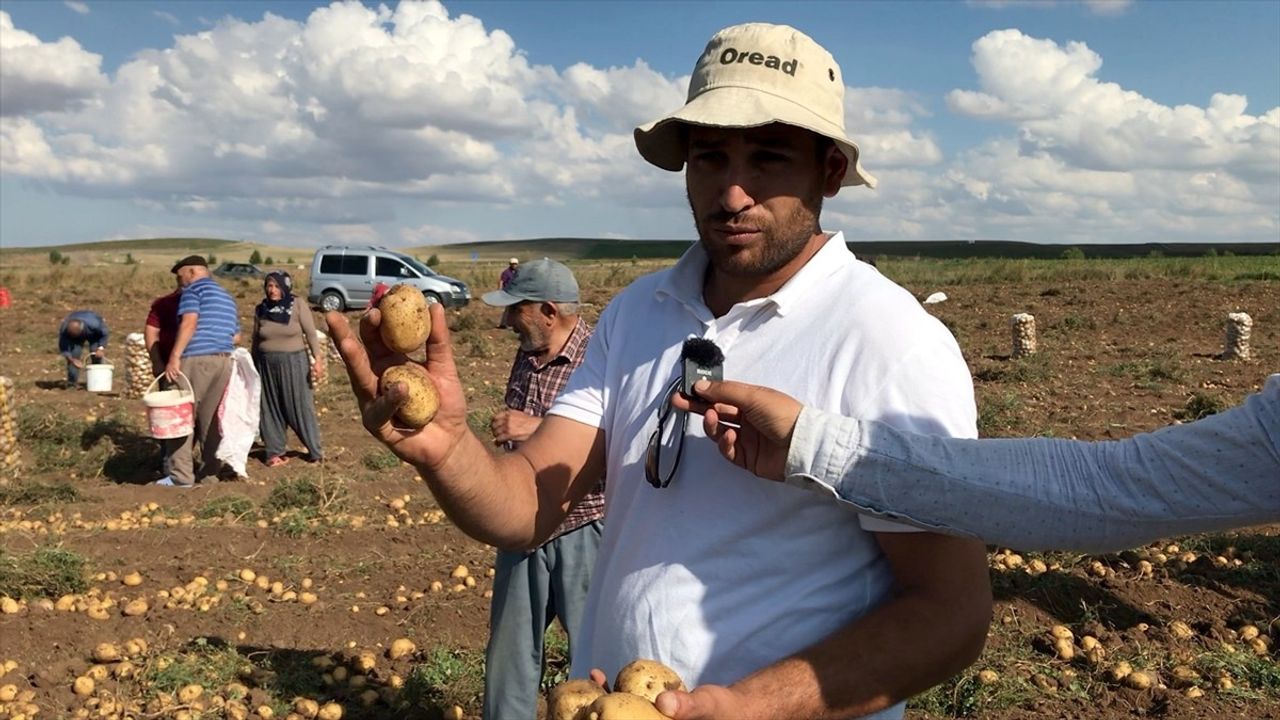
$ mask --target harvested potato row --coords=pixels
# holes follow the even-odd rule
[[[381,315],[379,330],[383,341],[392,351],[400,353],[412,353],[423,349],[431,329],[431,321],[426,299],[420,290],[406,284],[397,284],[383,296],[378,305]]]
[[[14,394],[14,383],[10,378],[0,376],[0,478],[16,475],[20,465],[18,451],[17,422],[16,413],[16,398]]]
[[[423,367],[415,362],[410,362],[405,364],[392,367],[385,371],[381,379],[380,392],[386,394],[393,383],[402,383],[408,388],[408,397],[398,411],[397,418],[409,428],[418,429],[426,426],[434,417],[439,408],[441,398],[434,382]]]
[[[152,374],[152,366],[146,349],[144,333],[135,333],[127,335],[124,345],[125,359],[125,378],[124,397],[129,398],[141,398],[154,378]]]

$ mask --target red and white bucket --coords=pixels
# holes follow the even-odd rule
[[[156,390],[163,375],[157,376],[148,387],[142,398],[146,409],[151,436],[157,439],[176,439],[192,434],[194,427],[194,394],[190,383],[185,374],[179,373],[179,380],[186,385],[185,389],[181,388],[161,391]]]

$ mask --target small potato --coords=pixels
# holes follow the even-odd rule
[[[417,429],[426,426],[434,417],[440,406],[440,396],[434,382],[423,368],[414,362],[388,368],[382,375],[380,389],[384,395],[388,392],[392,384],[397,382],[404,383],[408,391],[408,396],[396,415],[406,426]]]
[[[655,660],[637,659],[625,666],[619,672],[613,685],[614,691],[629,693],[645,698],[651,703],[655,702],[658,695],[667,690],[686,690],[684,683],[674,670]]]
[[[606,694],[604,690],[593,682],[586,679],[572,679],[556,685],[550,692],[548,698],[548,720],[579,720],[579,713],[598,698]]]
[[[584,720],[670,720],[670,718],[658,711],[651,701],[637,695],[625,692],[615,692],[597,698],[586,710],[584,714]]]
[[[383,296],[378,305],[381,315],[380,334],[383,341],[393,352],[410,353],[423,348],[431,329],[431,321],[425,297],[421,291],[407,284],[397,284]]]

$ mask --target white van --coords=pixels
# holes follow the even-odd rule
[[[461,307],[467,305],[471,298],[470,290],[464,282],[437,273],[420,261],[406,254],[374,246],[328,246],[316,251],[311,268],[308,300],[325,311],[343,311],[349,308],[360,308],[368,303],[378,282],[393,285],[400,283],[409,284],[421,290],[428,300],[442,303],[447,307]]]

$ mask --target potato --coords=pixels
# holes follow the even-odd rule
[[[637,695],[625,692],[615,692],[600,697],[593,701],[582,716],[583,720],[670,720],[670,718],[658,711],[651,701]]]
[[[417,429],[426,426],[434,417],[440,406],[440,396],[434,382],[422,366],[412,362],[387,369],[382,375],[380,391],[384,394],[388,392],[392,383],[401,382],[407,386],[408,396],[396,415],[406,426]]]
[[[593,682],[586,679],[572,679],[556,685],[550,692],[548,698],[548,720],[578,720],[580,711],[587,707],[598,698],[606,694],[604,690]]]
[[[431,321],[425,297],[421,291],[407,284],[397,284],[383,296],[378,305],[381,315],[380,334],[383,341],[393,352],[410,353],[423,348],[431,329]]]
[[[614,692],[625,692],[645,698],[651,703],[655,702],[658,695],[667,690],[686,690],[685,685],[675,671],[655,660],[637,659],[628,664],[619,671],[613,686]]]

